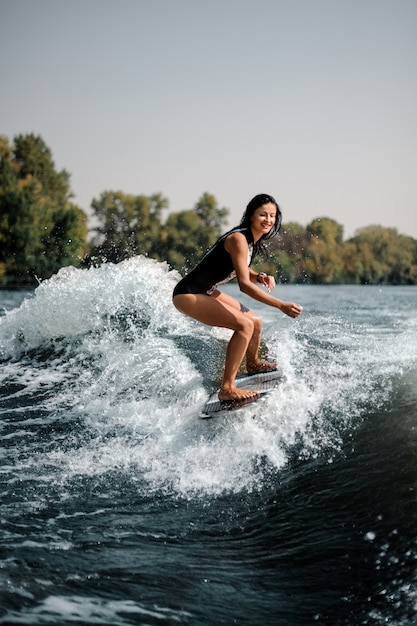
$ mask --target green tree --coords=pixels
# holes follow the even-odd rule
[[[361,260],[358,255],[356,246],[350,241],[348,241],[343,243],[343,246],[341,250],[343,267],[344,267],[344,278],[343,282],[347,284],[356,283],[354,284],[360,283],[360,275],[362,271],[362,265]]]
[[[43,194],[53,201],[56,206],[64,206],[73,195],[70,188],[70,174],[65,170],[58,172],[55,169],[51,151],[46,145],[42,138],[33,134],[16,136],[14,140],[14,159],[18,169],[20,179],[34,178],[41,185]]]
[[[371,283],[378,284],[382,283],[397,284],[417,284],[417,242],[413,238],[399,234],[395,228],[386,228],[376,225],[371,225],[358,231],[350,241],[351,245],[355,245],[358,262],[358,278],[361,283]]]
[[[79,265],[87,249],[87,218],[84,212],[69,201],[72,195],[69,184],[69,174],[64,170],[56,172],[51,153],[41,137],[32,134],[16,136],[12,147],[5,136],[0,140],[0,268],[3,283],[12,282],[32,282],[35,276],[39,278],[47,278],[64,265]]]
[[[214,195],[204,192],[193,209],[200,218],[205,229],[205,236],[207,239],[207,247],[211,247],[213,244],[222,233],[222,231],[226,224],[229,216],[229,210],[226,208],[219,208],[218,203]]]
[[[172,213],[168,217],[161,233],[161,239],[158,251],[159,258],[167,261],[171,266],[181,272],[187,271],[193,267],[203,255],[215,242],[222,233],[227,221],[229,210],[225,208],[219,208],[216,198],[210,194],[204,193],[198,201],[193,209]]]
[[[343,227],[334,220],[329,218],[317,218],[310,223],[307,227],[307,232],[311,237],[311,241],[309,247],[304,251],[303,260],[299,265],[303,275],[308,277],[309,281],[313,283],[342,283],[345,275],[343,261]]]
[[[289,222],[283,224],[277,238],[271,243],[272,253],[272,259],[276,267],[276,276],[280,282],[305,282],[303,260],[310,245],[312,237],[302,225],[296,222]],[[263,271],[270,272],[269,265]]]
[[[92,243],[92,255],[115,263],[138,254],[158,256],[162,212],[168,205],[168,201],[159,193],[150,196],[125,194],[120,191],[106,191],[97,199],[93,199],[92,206],[98,224]]]
[[[170,266],[182,272],[189,270],[197,261],[202,255],[202,250],[199,244],[199,240],[201,232],[201,220],[195,211],[187,210],[171,213],[168,217],[162,232],[161,243],[159,250],[159,256],[164,257]]]

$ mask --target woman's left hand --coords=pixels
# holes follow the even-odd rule
[[[267,288],[268,292],[270,292],[276,287],[276,283],[274,277],[271,275],[263,274],[263,273],[258,275],[258,282],[263,285]]]

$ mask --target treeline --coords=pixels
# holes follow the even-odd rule
[[[149,196],[126,194],[120,191],[105,191],[91,203],[95,228],[88,233],[86,213],[71,201],[70,175],[64,170],[57,172],[50,150],[39,135],[17,135],[11,145],[7,137],[0,136],[0,285],[26,284],[49,277],[64,266],[87,267],[105,262],[118,262],[139,254],[150,256],[184,273],[191,268],[227,227],[230,214],[229,209],[219,207],[216,198],[207,192],[201,195],[194,208],[168,213],[168,200],[160,193]],[[278,237],[270,245],[270,256],[268,263],[258,258],[255,268],[275,274],[281,282],[323,284],[417,284],[417,240],[400,234],[394,229],[376,225],[361,229],[349,240],[343,241],[343,226],[330,218],[316,218],[306,228],[295,222],[284,223]]]

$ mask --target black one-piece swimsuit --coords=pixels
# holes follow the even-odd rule
[[[252,232],[250,228],[242,228],[238,227],[229,231],[219,238],[212,248],[208,251],[198,264],[183,278],[178,283],[174,289],[173,296],[180,294],[195,294],[199,293],[211,295],[215,290],[219,284],[225,283],[231,280],[235,277],[235,272],[230,254],[226,250],[224,244],[226,238],[231,234],[237,232],[241,232],[245,236],[249,246],[248,259],[248,266],[250,266],[254,256],[254,245]]]

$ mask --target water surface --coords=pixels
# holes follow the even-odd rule
[[[0,624],[216,625],[221,624],[295,626],[303,625],[356,626],[362,624],[403,626],[416,623],[416,563],[417,287],[278,286],[277,296],[299,302],[305,309],[296,321],[244,297],[240,298],[263,316],[265,348],[279,363],[286,379],[270,396],[227,417],[199,420],[200,410],[220,378],[228,331],[210,329],[181,316],[171,305],[171,291],[179,276],[164,265],[139,257],[120,264],[87,270],[65,269],[30,293],[0,291],[1,426],[0,573]],[[236,286],[226,288],[237,295]]]

